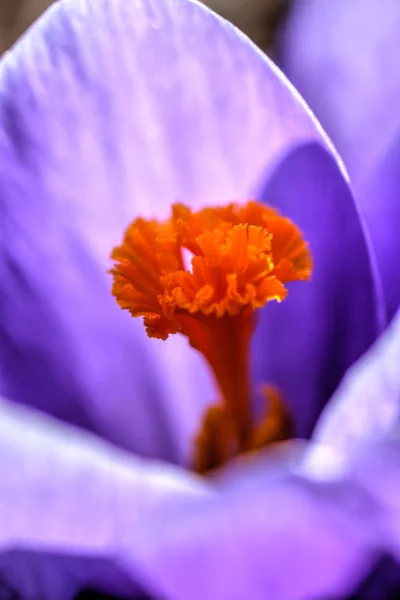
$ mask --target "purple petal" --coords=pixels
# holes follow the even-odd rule
[[[381,337],[370,350],[348,373],[337,391],[330,401],[321,417],[314,435],[315,440],[330,447],[334,452],[336,457],[341,457],[342,461],[346,462],[370,440],[384,436],[398,422],[400,415],[400,375],[399,371],[400,357],[400,311],[390,327]]]
[[[367,489],[372,498],[382,506],[384,519],[382,530],[382,542],[391,553],[399,565],[400,557],[400,449],[400,440],[398,422],[395,427],[386,435],[367,448],[363,449],[353,461],[352,468],[352,477]]]
[[[284,70],[315,113],[338,148],[349,170],[352,180],[358,185],[367,175],[376,162],[376,158],[392,140],[399,126],[398,103],[400,92],[400,66],[397,58],[400,45],[400,4],[395,0],[385,0],[379,4],[372,0],[340,0],[322,3],[318,0],[296,0],[282,38],[281,61]]]
[[[42,600],[67,599],[86,586],[131,598],[139,588],[141,580],[134,558],[137,546],[142,543],[139,532],[146,531],[146,523],[152,522],[152,512],[165,504],[194,496],[202,497],[207,494],[207,485],[193,475],[178,468],[133,457],[93,436],[56,422],[31,410],[1,400],[0,405],[0,515],[2,525],[0,535],[0,595],[7,587],[23,598],[38,598]],[[129,548],[129,567],[126,563],[121,542],[127,529],[135,537]]]
[[[293,444],[275,454],[253,460],[246,459],[218,479],[205,481],[176,467],[135,458],[90,435],[51,420],[37,412],[2,401],[0,405],[0,454],[2,458],[0,486],[0,593],[7,591],[28,599],[63,600],[87,586],[132,599],[143,590],[155,596],[175,599],[265,598],[266,593],[277,599],[337,596],[352,589],[367,572],[382,544],[382,533],[388,522],[388,515],[364,491],[364,481],[358,468],[352,482],[343,471],[333,478],[322,480],[303,468],[304,444]]]
[[[378,504],[373,502],[363,488],[344,476],[322,481],[299,469],[301,454],[297,453],[297,466],[291,462],[262,460],[256,465],[245,462],[228,485],[219,483],[219,495],[200,501],[194,500],[190,509],[179,504],[155,518],[152,525],[157,532],[157,543],[153,535],[140,548],[140,563],[146,572],[159,581],[166,598],[199,600],[204,598],[215,600],[222,598],[262,600],[269,597],[279,600],[299,600],[307,598],[335,598],[344,597],[351,593],[368,572],[376,558],[381,545],[381,523],[385,521]]]
[[[191,439],[206,404],[216,395],[202,360],[177,336],[166,344],[147,340],[141,324],[120,311],[109,292],[110,279],[106,274],[110,249],[120,240],[123,229],[137,214],[163,216],[177,198],[194,206],[246,197],[258,189],[292,148],[313,142],[329,147],[318,126],[276,68],[242,34],[198,3],[183,1],[64,0],[52,7],[0,64],[0,181],[5,237],[1,283],[6,318],[1,327],[2,387],[8,398],[30,404],[93,430],[132,450],[182,461],[190,451]],[[368,261],[351,199],[346,192],[338,203],[337,219],[349,219],[349,232],[354,232],[354,261],[366,283],[357,292],[366,295],[360,318],[375,323],[371,305],[372,286]],[[322,293],[339,299],[339,326],[359,337],[358,321],[353,328],[338,292],[337,280]],[[330,356],[330,347],[312,342],[309,352],[314,361],[316,350]],[[337,166],[326,188],[344,185]],[[304,352],[295,368],[316,370]],[[355,344],[358,349],[371,342],[371,327]],[[338,243],[335,235],[326,269],[330,268]],[[293,311],[297,321],[306,318],[303,304]],[[302,187],[289,194],[297,206]],[[332,359],[346,363],[355,353]],[[303,343],[303,339],[293,338],[289,345]],[[310,183],[305,175],[304,189],[309,191]],[[307,402],[307,394],[301,391],[301,402]],[[270,337],[268,343],[276,345],[276,337]],[[324,328],[323,341],[330,339]]]
[[[386,307],[388,318],[391,319],[400,305],[400,278],[397,258],[400,257],[400,204],[399,200],[400,180],[400,127],[399,135],[383,157],[381,161],[372,172],[364,188],[360,193],[361,203],[369,229],[373,246],[376,252],[378,265],[382,281]]]
[[[396,192],[398,141],[400,130],[399,108],[400,94],[400,64],[398,60],[400,49],[400,3],[396,0],[384,0],[381,4],[371,0],[340,0],[324,3],[317,0],[299,0],[293,4],[293,9],[281,41],[281,63],[285,72],[309,104],[337,147],[345,162],[356,191],[356,196],[370,233],[382,278],[387,311],[390,319],[400,304],[400,288],[393,258],[399,255],[399,238],[400,216]]]
[[[372,279],[368,252],[358,214],[349,189],[332,157],[317,144],[311,144],[293,151],[270,178],[262,192],[262,197],[281,208],[284,214],[288,214],[305,234],[313,254],[314,266],[311,282],[291,284],[288,297],[281,305],[271,304],[265,309],[257,334],[255,358],[257,377],[270,380],[279,385],[295,419],[297,436],[309,436],[324,405],[328,401],[348,367],[361,356],[374,340],[378,331],[377,298]]]

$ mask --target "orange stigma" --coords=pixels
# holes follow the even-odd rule
[[[249,372],[249,353],[251,336],[255,326],[255,311],[271,300],[282,301],[287,295],[286,283],[295,280],[307,280],[311,277],[312,261],[307,244],[294,224],[275,210],[254,200],[243,205],[231,204],[223,207],[207,208],[195,212],[181,204],[173,205],[171,218],[165,222],[137,219],[126,230],[122,244],[114,249],[112,255],[115,265],[111,272],[114,278],[112,292],[120,306],[136,317],[142,315],[148,336],[165,340],[171,334],[178,332],[188,337],[191,346],[203,354],[213,372],[219,391],[219,401],[208,409],[196,439],[192,467],[198,472],[205,473],[244,452],[249,452],[290,437],[290,419],[277,390],[271,387],[266,388],[264,395],[269,405],[264,417],[257,423],[252,412],[253,397]],[[192,254],[190,270],[185,267],[184,251]]]

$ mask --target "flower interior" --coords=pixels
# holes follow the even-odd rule
[[[254,200],[241,205],[233,203],[220,207],[209,207],[195,212],[183,204],[174,204],[170,218],[163,222],[138,218],[126,229],[122,244],[113,250],[113,294],[121,308],[126,309],[135,317],[142,317],[149,337],[166,340],[170,334],[180,333],[187,337],[192,347],[202,353],[213,373],[218,391],[217,401],[207,409],[195,440],[191,467],[203,475],[243,453],[251,452],[291,436],[290,418],[278,390],[271,386],[265,386],[262,392],[266,404],[265,414],[259,419],[255,418],[252,408],[254,399],[249,370],[250,341],[256,325],[256,312],[268,302],[284,300],[287,294],[286,283],[296,280],[307,280],[311,277],[312,261],[308,247],[297,227],[274,209]],[[190,269],[185,264],[185,255],[192,255]]]

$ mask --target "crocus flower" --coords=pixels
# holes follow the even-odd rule
[[[287,300],[262,308],[252,351],[253,379],[279,387],[300,436],[309,436],[320,412],[345,372],[373,343],[380,330],[380,312],[368,250],[344,169],[323,131],[277,68],[234,28],[197,3],[186,1],[63,0],[52,7],[2,60],[0,68],[0,196],[2,204],[2,251],[1,394],[2,525],[0,565],[3,583],[28,598],[67,598],[88,585],[130,598],[142,593],[174,599],[201,598],[301,598],[348,592],[366,574],[380,548],[394,552],[396,539],[386,536],[390,520],[375,480],[365,477],[368,453],[376,449],[376,465],[383,464],[385,450],[398,447],[386,437],[397,416],[396,380],[383,398],[386,409],[381,424],[367,420],[361,433],[353,428],[361,393],[339,389],[317,439],[332,448],[334,460],[316,445],[301,450],[295,442],[259,461],[250,458],[221,470],[215,478],[203,478],[170,463],[187,466],[193,454],[193,439],[216,392],[201,356],[189,348],[183,336],[175,335],[165,342],[147,339],[142,324],[121,310],[111,295],[110,253],[129,223],[138,218],[165,220],[177,200],[194,211],[252,197],[266,202],[295,223],[310,246],[315,267],[310,283],[293,282]],[[371,415],[380,395],[380,348],[364,369],[377,380],[371,402]],[[398,324],[382,342],[388,349],[383,365],[398,355]],[[352,448],[351,457],[343,457],[344,431]],[[330,434],[336,414],[341,424]],[[55,417],[81,428],[56,422]]]
[[[372,0],[339,0],[335,2],[321,2],[317,0],[295,0],[280,43],[280,65],[313,110],[340,152],[349,171],[356,197],[368,228],[380,271],[388,316],[392,318],[400,304],[400,287],[396,262],[392,257],[400,255],[398,230],[400,222],[398,195],[399,171],[399,142],[400,128],[398,110],[400,91],[400,73],[398,64],[400,20],[400,4],[395,0],[385,0],[379,4]]]

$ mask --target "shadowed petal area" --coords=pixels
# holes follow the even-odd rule
[[[31,550],[12,550],[0,553],[0,598],[7,600],[23,598],[23,600],[71,600],[80,591],[91,590],[97,594],[110,594],[112,598],[118,598],[124,600],[145,600],[151,598],[144,595],[143,588],[138,585],[133,575],[129,576],[116,562],[112,556],[107,559],[97,557],[93,558],[63,551],[59,552],[42,552]],[[101,595],[94,597],[101,600]]]
[[[312,140],[328,145],[318,127],[280,73],[242,34],[199,4],[186,1],[65,0],[55,4],[2,60],[0,68],[0,191],[3,234],[2,238],[0,291],[4,305],[1,327],[1,389],[10,399],[32,405],[97,432],[131,450],[176,461],[187,459],[191,438],[207,403],[214,401],[215,392],[203,362],[179,335],[166,344],[147,340],[142,325],[123,314],[110,295],[111,278],[106,275],[110,251],[134,216],[165,216],[171,204],[179,199],[194,207],[245,198],[293,146]]]
[[[159,532],[156,545],[151,536],[139,547],[141,566],[150,574],[161,582],[161,588],[167,597],[175,600],[202,599],[218,600],[222,598],[262,600],[269,597],[279,600],[302,600],[306,598],[341,598],[353,592],[375,562],[381,546],[380,534],[385,522],[378,504],[372,501],[361,485],[356,484],[341,473],[324,481],[298,469],[302,454],[298,447],[294,446],[291,459],[260,457],[254,461],[244,461],[236,467],[233,477],[215,483],[220,493],[210,500],[194,501],[191,508],[177,504],[169,511],[155,517],[152,526]]]
[[[389,328],[362,359],[350,369],[320,418],[314,436],[315,441],[326,446],[311,447],[305,465],[321,476],[347,470],[353,473],[352,477],[359,481],[385,510],[385,516],[381,538],[387,556],[391,555],[398,563],[388,560],[382,561],[361,588],[358,597],[367,599],[397,597],[400,586],[399,552],[400,544],[398,491],[399,473],[399,457],[400,447],[398,429],[400,410],[400,311]]]
[[[388,318],[391,319],[400,305],[400,283],[398,259],[400,255],[400,203],[399,199],[400,183],[400,135],[397,138],[387,151],[371,173],[364,188],[360,193],[360,201],[368,224],[373,246],[376,253],[379,270],[382,281],[387,314]]]
[[[242,598],[265,599],[266,592],[279,600],[331,597],[350,591],[367,573],[382,549],[392,549],[392,538],[386,535],[390,517],[373,498],[382,494],[366,483],[365,462],[357,457],[352,464],[352,478],[341,468],[322,477],[304,466],[304,453],[310,443],[291,443],[263,456],[243,459],[215,478],[206,481],[176,467],[133,457],[90,434],[86,434],[25,407],[0,401],[0,454],[1,460],[0,499],[0,593],[10,593],[27,599],[68,600],[85,587],[134,600],[146,592],[151,597],[168,600]],[[320,471],[326,468],[324,456],[319,454]]]
[[[134,557],[136,545],[140,545],[140,533],[152,519],[152,512],[181,497],[206,496],[208,487],[200,479],[176,467],[133,457],[90,434],[85,434],[32,410],[1,400],[0,405],[0,515],[2,525],[0,535],[0,598],[7,589],[26,599],[69,600],[77,592],[87,587],[133,599],[142,591]],[[129,548],[131,561],[128,568],[124,561],[121,542],[127,529],[135,538]]]
[[[263,310],[261,322],[257,330],[254,351],[255,372],[258,380],[266,377],[279,386],[293,414],[297,435],[309,436],[321,411],[349,366],[362,355],[374,340],[383,321],[382,309],[377,317],[377,302],[368,250],[357,211],[349,189],[331,155],[315,143],[292,151],[278,167],[259,195],[273,206],[277,206],[298,225],[311,249],[314,263],[311,281],[304,285],[293,284],[287,299],[280,305],[272,304]]]
[[[398,154],[400,126],[400,65],[398,59],[400,48],[400,3],[396,0],[384,0],[379,4],[372,0],[338,0],[330,3],[317,0],[299,0],[293,3],[293,8],[281,40],[280,55],[282,68],[306,100],[337,147],[349,171],[359,205],[369,231],[383,281],[383,288],[388,314],[391,319],[400,303],[400,292],[394,257],[399,256],[399,244],[397,232],[400,226],[399,202],[395,192],[398,176]]]
[[[332,448],[336,457],[345,462],[369,440],[382,437],[398,423],[400,414],[400,377],[399,373],[400,355],[400,312],[398,312],[391,325],[363,358],[359,361],[349,370],[338,389],[322,414],[314,435],[315,440]]]
[[[400,431],[398,421],[395,427],[384,435],[373,444],[359,452],[357,457],[352,462],[352,477],[365,487],[371,495],[384,509],[384,526],[382,536],[382,543],[392,554],[399,565],[400,561],[400,462]]]
[[[400,46],[400,3],[396,0],[384,0],[379,4],[372,0],[338,0],[334,2],[321,2],[317,0],[296,0],[281,40],[280,61],[282,68],[306,100],[341,153],[357,188],[369,173],[384,150],[391,142],[399,128],[400,68],[398,57]]]

